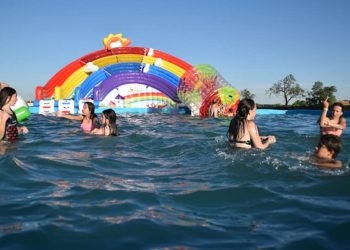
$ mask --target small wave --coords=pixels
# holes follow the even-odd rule
[[[12,247],[35,248],[28,239],[47,238],[47,248],[66,248],[61,239],[69,242],[68,246],[76,245],[90,249],[99,248],[118,248],[123,249],[177,246],[217,249],[272,247],[295,246],[304,242],[308,245],[321,239],[325,246],[343,246],[337,243],[347,241],[346,227],[349,211],[348,198],[350,194],[347,187],[349,171],[349,133],[344,133],[344,148],[337,158],[343,161],[345,167],[335,171],[316,168],[307,160],[319,138],[319,129],[315,124],[315,117],[267,116],[258,118],[262,134],[273,134],[278,138],[277,143],[266,150],[248,150],[231,148],[227,143],[226,134],[229,122],[219,119],[202,119],[185,116],[152,115],[118,115],[121,135],[117,137],[103,137],[84,135],[80,130],[79,123],[56,118],[33,115],[27,124],[30,132],[15,143],[6,145],[6,153],[0,156],[0,221],[0,245],[9,242],[5,247]],[[313,240],[305,242],[305,236]],[[263,242],[258,247],[254,242]]]

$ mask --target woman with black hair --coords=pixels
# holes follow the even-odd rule
[[[118,135],[118,131],[116,121],[117,117],[115,111],[112,109],[107,109],[102,112],[101,119],[102,126],[101,128],[97,128],[92,131],[91,130],[91,134],[101,135],[108,136],[116,136]]]
[[[20,127],[18,125],[17,118],[15,114],[11,109],[12,105],[13,107],[17,101],[17,95],[16,90],[8,86],[1,89],[0,94],[0,140],[13,141],[17,139],[19,132],[24,134],[28,132],[28,128],[24,126]]]
[[[230,145],[234,147],[243,148],[251,148],[253,147],[261,149],[265,149],[272,144],[276,142],[275,136],[260,136],[257,126],[254,121],[256,114],[256,107],[255,102],[251,99],[246,98],[241,100],[239,104],[237,109],[236,114],[232,120],[231,120],[227,134]]]

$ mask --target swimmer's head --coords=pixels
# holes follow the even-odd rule
[[[9,104],[9,102],[11,106],[15,104],[17,100],[17,95],[16,90],[10,87],[4,87],[0,92],[0,109],[7,104]],[[12,103],[10,103],[11,101]]]
[[[240,100],[238,107],[237,106],[236,116],[241,119],[246,119],[250,112],[250,111],[255,109],[256,107],[254,100],[247,98]]]
[[[102,114],[104,118],[106,123],[107,123],[107,120],[109,124],[115,124],[116,122],[117,117],[115,111],[112,109],[107,109],[103,111]]]
[[[83,109],[84,110],[84,106],[85,108],[86,106],[87,110],[90,114],[90,118],[93,118],[95,115],[95,105],[91,102],[84,102],[84,104]],[[84,111],[83,111],[83,114],[86,115],[88,114],[84,114]]]
[[[335,158],[341,150],[341,140],[339,136],[328,134],[324,135],[322,135],[318,144],[316,148],[316,152],[315,153],[318,157],[327,158],[328,155],[330,155],[330,158],[335,159]]]
[[[332,107],[332,116],[335,117],[339,117],[339,118],[343,117],[343,115],[344,105],[342,103],[338,102],[337,102],[333,104]]]

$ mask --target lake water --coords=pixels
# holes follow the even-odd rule
[[[343,135],[344,142],[342,151],[337,158],[343,161],[345,168],[334,171],[316,168],[307,161],[319,139],[318,116],[305,114],[281,115],[258,115],[256,119],[261,135],[271,134],[277,136],[277,143],[266,151],[233,149],[228,146],[226,136],[229,119],[202,119],[184,115],[158,114],[130,115],[118,115],[120,137],[103,137],[84,135],[79,128],[79,122],[33,114],[25,124],[31,131],[14,144],[2,145],[3,154],[0,158],[0,249],[276,249],[350,249],[350,180],[349,161],[350,138],[349,129]]]

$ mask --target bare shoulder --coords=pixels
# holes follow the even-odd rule
[[[344,124],[346,124],[346,120],[345,117],[341,117],[340,122]]]
[[[5,121],[8,117],[9,119],[9,114],[6,112],[2,110],[0,110],[0,117],[1,119],[5,119]]]
[[[248,130],[256,130],[256,125],[254,121],[247,121],[247,126]]]
[[[254,121],[250,120],[251,121],[247,121],[247,126],[254,126],[255,128],[256,125]]]

